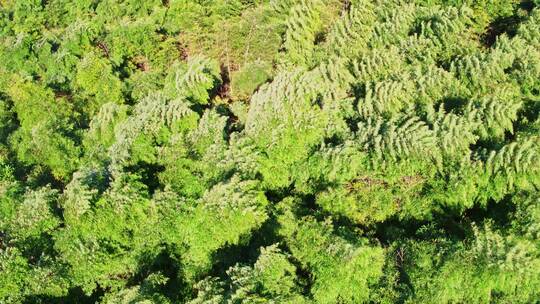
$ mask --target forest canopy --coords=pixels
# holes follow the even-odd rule
[[[0,0],[0,303],[208,303],[540,303],[540,1],[508,0],[57,0]]]

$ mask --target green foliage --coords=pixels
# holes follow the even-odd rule
[[[329,48],[333,49],[338,55],[352,57],[365,50],[365,46],[371,37],[375,20],[373,4],[368,1],[353,1],[347,11],[343,12],[343,15],[332,27],[325,42]]]
[[[265,303],[269,301],[278,301],[282,303],[304,303],[306,300],[300,295],[296,283],[296,267],[288,261],[288,256],[282,253],[276,245],[261,248],[261,253],[257,260],[253,266],[247,266],[235,265],[227,270],[227,282],[220,281],[216,278],[207,278],[196,285],[199,292],[197,297],[189,303]]]
[[[178,199],[175,193],[164,193],[157,198],[166,202],[161,203],[167,208],[164,212],[166,217],[165,222],[162,222],[165,241],[171,244],[182,257],[180,261],[185,279],[192,282],[209,270],[213,264],[212,255],[226,244],[235,245],[245,242],[251,231],[260,227],[267,217],[264,208],[267,204],[267,200],[262,192],[257,190],[257,181],[240,181],[239,177],[234,177],[230,180],[216,185],[209,190],[199,199],[195,201],[184,201],[178,206]]]
[[[154,273],[146,277],[140,285],[125,289],[115,293],[109,293],[104,296],[101,302],[104,303],[155,303],[165,304],[172,303],[167,298],[159,293],[159,288],[166,284],[168,280],[162,273]]]
[[[220,79],[219,70],[216,62],[202,57],[193,57],[188,60],[187,64],[179,63],[176,68],[172,68],[166,79],[165,91],[173,98],[178,97],[183,97],[188,99],[192,102],[198,104],[207,104],[209,97],[208,91],[216,86]]]
[[[75,91],[80,93],[80,98],[91,101],[83,103],[80,107],[91,117],[95,114],[104,103],[115,103],[119,104],[123,103],[122,92],[122,84],[120,80],[112,74],[112,69],[108,61],[101,58],[94,53],[90,53],[81,60],[77,66],[77,72],[74,81]]]
[[[226,164],[218,164],[225,156],[227,145],[224,136],[224,130],[226,122],[226,118],[214,112],[207,111],[201,118],[197,127],[186,134],[176,134],[167,145],[161,151],[159,162],[166,168],[160,175],[160,180],[165,184],[171,185],[172,189],[183,195],[191,197],[198,197],[202,196],[205,190],[223,179],[232,168]]]
[[[255,92],[257,88],[268,80],[269,76],[269,67],[262,62],[256,62],[247,64],[239,70],[232,73],[231,78],[232,95],[239,99],[245,99],[252,95],[251,94]]]
[[[79,149],[70,135],[73,131],[72,116],[72,107],[65,98],[56,98],[51,90],[30,82],[25,81],[19,78],[14,78],[13,83],[8,92],[10,98],[13,102],[13,109],[21,126],[10,136],[10,140],[21,162],[29,164],[43,164],[50,168],[54,175],[59,178],[67,178],[68,174],[74,170],[78,160]]]
[[[7,138],[10,133],[14,128],[14,116],[12,112],[11,111],[9,104],[5,101],[0,99],[0,142],[5,143]]]
[[[456,246],[449,241],[440,238],[410,243],[400,248],[403,258],[404,267],[409,275],[412,287],[417,290],[407,301],[412,302],[443,303],[464,302],[480,303],[512,301],[518,303],[529,303],[538,297],[536,286],[539,284],[537,271],[538,267],[537,249],[530,241],[522,239],[518,236],[506,235],[499,231],[495,231],[488,222],[482,228],[472,224],[472,232],[466,244]]]
[[[138,262],[142,255],[154,251],[157,245],[153,230],[147,229],[154,226],[157,220],[156,212],[149,208],[152,204],[145,196],[145,186],[137,181],[137,176],[122,176],[113,182],[110,189],[98,198],[92,198],[90,193],[82,191],[77,193],[79,202],[86,199],[86,204],[90,204],[90,210],[83,205],[73,206],[74,202],[66,201],[65,206],[65,216],[69,221],[65,227],[55,233],[55,250],[62,256],[63,262],[67,264],[70,278],[75,285],[81,287],[88,295],[98,286],[112,288],[122,287],[128,276],[136,271]],[[69,217],[78,216],[75,221]],[[74,210],[81,215],[73,214]]]
[[[468,0],[133,0],[29,1],[0,0],[0,287],[0,303],[504,303],[537,303],[540,296],[540,10],[538,1]]]
[[[32,237],[38,237],[44,233],[49,233],[55,229],[58,225],[59,221],[54,215],[51,207],[56,198],[56,191],[46,188],[35,191],[26,192],[22,201],[18,204],[16,206],[11,218],[5,219],[9,221],[6,231],[11,239],[15,241],[22,240]]]
[[[341,302],[346,303],[367,302],[370,297],[370,287],[376,285],[382,274],[382,268],[384,264],[384,252],[381,247],[370,245],[366,239],[358,238],[352,243],[342,237],[334,235],[331,221],[319,222],[310,216],[297,219],[291,216],[291,210],[285,209],[281,222],[288,247],[304,269],[309,269],[312,275],[313,284],[311,294],[316,302],[324,303]],[[292,200],[283,201],[284,206],[296,203]]]
[[[51,257],[39,257],[37,263],[31,263],[15,248],[0,249],[0,269],[4,275],[0,279],[0,295],[4,303],[20,303],[27,297],[38,295],[42,295],[52,297],[57,297],[64,296],[69,285],[65,278],[61,276],[61,269],[51,267]]]

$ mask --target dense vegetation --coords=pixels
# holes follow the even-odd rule
[[[498,0],[85,0],[0,0],[0,271],[0,303],[540,303],[540,1]]]

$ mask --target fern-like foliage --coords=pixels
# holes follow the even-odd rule
[[[540,199],[537,192],[533,191],[534,192],[523,192],[513,198],[513,201],[516,206],[516,210],[513,216],[512,232],[523,236],[531,240],[539,239],[540,233]]]
[[[402,159],[409,157],[419,157],[432,156],[437,154],[436,141],[434,132],[423,122],[416,117],[404,117],[400,119],[386,120],[382,118],[372,119],[359,123],[356,140],[359,146],[365,151],[381,159],[395,160]]]
[[[91,168],[80,170],[75,172],[71,181],[66,187],[60,199],[64,219],[68,224],[73,222],[79,220],[81,216],[88,212],[92,207],[98,197],[100,185],[107,178],[102,171],[97,168]]]
[[[346,127],[339,111],[341,102],[347,97],[346,88],[352,80],[350,74],[344,67],[343,62],[335,61],[323,64],[317,68],[306,72],[300,69],[278,75],[271,84],[263,86],[251,99],[251,107],[247,117],[244,131],[247,136],[252,138],[257,147],[266,150],[266,158],[261,159],[261,169],[265,176],[272,176],[276,185],[285,186],[291,182],[291,166],[296,163],[306,158],[309,147],[319,144],[327,133],[338,133]]]
[[[463,92],[463,88],[457,79],[450,73],[441,68],[431,65],[427,65],[426,67],[412,69],[410,77],[414,83],[415,89],[415,98],[418,103],[431,104],[448,99],[454,98]]]
[[[184,98],[195,104],[207,104],[209,99],[209,91],[218,85],[221,80],[220,71],[217,63],[213,60],[200,56],[189,57],[187,64],[177,63],[172,69],[166,80],[165,91],[171,98]]]
[[[387,48],[373,49],[360,56],[360,58],[352,61],[352,68],[351,66],[352,73],[355,78],[355,83],[363,83],[371,81],[378,81],[387,78],[398,77],[405,69],[404,61],[397,47],[391,47]]]
[[[332,27],[326,38],[325,43],[332,53],[344,57],[351,57],[367,49],[368,42],[371,38],[373,25],[375,21],[375,15],[373,11],[373,4],[368,1],[354,1],[348,9],[344,12],[340,18]]]
[[[510,56],[501,52],[488,54],[482,53],[475,55],[467,55],[451,62],[450,71],[455,74],[460,81],[472,92],[488,92],[499,84],[506,82],[508,78],[504,70],[510,66],[512,62]]]
[[[500,269],[502,271],[517,272],[524,275],[533,260],[531,258],[534,253],[531,247],[532,244],[524,240],[518,240],[511,237],[506,237],[494,231],[489,222],[488,222],[481,228],[475,225],[473,227],[474,240],[471,246],[471,253],[477,261],[487,264],[487,267]]]
[[[109,147],[114,143],[115,137],[115,132],[114,130],[116,125],[126,119],[127,115],[127,106],[119,105],[116,103],[106,103],[100,107],[99,111],[93,118],[90,123],[90,125],[84,137],[84,144],[87,148],[86,157],[94,157],[98,155],[102,155],[106,150]]]
[[[486,168],[490,174],[499,174],[514,175],[538,171],[538,167],[534,165],[539,161],[540,153],[538,139],[531,138],[522,142],[516,142],[506,145],[497,152],[493,151],[490,153],[486,161]]]
[[[18,242],[30,237],[37,237],[44,232],[50,232],[59,225],[59,219],[53,214],[52,204],[56,199],[58,194],[57,191],[49,187],[45,187],[40,189],[26,191],[21,202],[18,204],[12,218],[4,219],[10,221],[8,233],[9,237]]]
[[[505,87],[496,89],[493,93],[480,98],[478,101],[472,101],[467,105],[466,112],[470,115],[475,115],[481,124],[479,125],[478,132],[481,138],[499,138],[504,136],[505,132],[513,132],[513,125],[517,118],[517,113],[521,107],[522,103],[515,91],[510,88],[503,88]]]
[[[131,155],[131,149],[137,138],[141,135],[147,134],[156,136],[161,129],[165,127],[171,128],[183,118],[196,115],[189,107],[187,103],[179,99],[169,100],[161,93],[150,95],[138,103],[133,110],[133,115],[117,126],[115,133],[115,141],[111,146],[108,151],[111,162],[111,168],[112,172],[118,172],[121,168],[129,159]]]
[[[312,55],[314,47],[316,36],[321,27],[322,23],[320,15],[320,11],[323,7],[322,1],[318,0],[303,0],[291,8],[286,23],[286,29],[283,47],[286,52],[286,59],[290,64],[311,65]]]
[[[294,303],[537,303],[540,298],[540,42],[540,1],[500,0],[108,0],[0,1],[0,271],[0,303],[88,302],[119,303]]]
[[[540,87],[539,79],[540,71],[539,47],[540,43],[538,24],[538,20],[540,15],[539,10],[535,9],[527,21],[521,24],[517,32],[517,35],[511,39],[504,36],[499,38],[496,45],[496,48],[507,54],[513,55],[515,59],[512,66],[512,75],[520,84],[520,88],[528,95],[537,95]]]
[[[354,140],[347,140],[344,144],[337,146],[328,146],[324,145],[303,164],[298,169],[295,175],[296,185],[296,190],[302,193],[311,193],[325,187],[340,185],[344,184],[353,179],[361,172],[367,160],[367,155],[358,150]]]
[[[452,113],[446,113],[442,105],[441,105],[437,111],[433,110],[429,112],[428,119],[433,126],[433,131],[436,135],[439,147],[444,156],[461,158],[461,157],[470,155],[470,146],[476,142],[479,137],[474,133],[479,127],[480,123],[472,112],[467,115],[459,115]]]
[[[486,190],[480,195],[485,196],[490,196],[494,198],[499,199],[509,192],[520,190],[526,190],[537,189],[540,185],[538,164],[540,157],[540,146],[538,142],[538,138],[529,138],[511,143],[504,146],[499,151],[492,151],[488,154],[484,152],[486,158],[485,163],[486,176],[487,180],[483,182]]]
[[[537,79],[540,79],[540,53],[539,48],[532,45],[519,36],[512,39],[513,40],[505,39],[498,39],[497,48],[499,48],[504,52],[514,56],[514,61],[510,70],[512,78],[516,80],[520,88],[526,96],[534,97],[539,95],[540,81]]]
[[[518,36],[528,42],[528,44],[534,47],[540,46],[540,9],[536,7],[531,13],[527,21],[523,24],[521,26],[518,31]]]
[[[376,116],[383,116],[390,117],[397,113],[412,103],[413,92],[412,82],[404,81],[382,81],[384,82],[373,83],[367,83],[365,88],[366,96],[358,101],[358,110],[361,118],[365,119]]]
[[[538,291],[533,287],[539,283],[538,276],[538,268],[537,249],[533,243],[525,239],[507,234],[503,231],[494,228],[493,222],[488,221],[479,225],[472,225],[471,232],[467,237],[465,244],[456,246],[442,237],[432,237],[420,242],[411,242],[399,250],[403,253],[404,266],[411,275],[411,282],[416,288],[420,288],[418,293],[410,296],[410,300],[430,303],[471,301],[476,302],[486,302],[494,299],[494,294],[498,294],[497,298],[504,301],[510,300],[522,303],[527,303],[538,297]],[[437,263],[418,263],[418,261],[429,261],[429,256],[438,253]],[[433,227],[426,226],[421,229],[434,231]]]
[[[436,7],[420,11],[420,15],[415,22],[415,32],[421,38],[427,38],[429,42],[426,46],[430,48],[432,53],[437,53],[437,57],[441,60],[448,60],[450,55],[470,52],[471,48],[475,46],[469,43],[466,35],[472,35],[471,28],[473,23],[472,19],[474,18],[472,10],[464,6],[460,8],[451,7],[445,8]]]
[[[376,7],[375,12],[379,22],[374,25],[374,31],[369,44],[373,49],[382,48],[392,45],[399,45],[400,41],[409,35],[413,27],[417,14],[416,5],[412,3],[404,3],[400,1],[387,0],[382,0]]]

